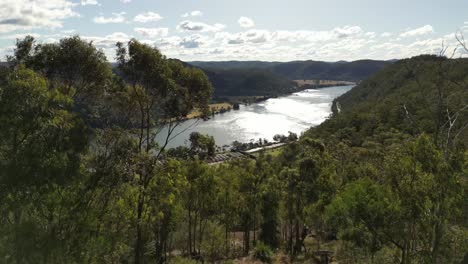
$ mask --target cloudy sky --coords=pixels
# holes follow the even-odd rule
[[[41,43],[54,42],[64,37],[77,34],[104,50],[110,62],[115,60],[115,43],[133,38],[158,47],[165,55],[187,61],[194,60],[264,60],[268,61],[317,60],[331,61],[365,59],[397,59],[425,53],[438,53],[444,44],[450,56],[457,43],[454,34],[464,32],[468,40],[468,0],[329,0],[147,0],[0,0],[0,60],[4,60],[5,55],[11,54],[16,38],[32,35]]]

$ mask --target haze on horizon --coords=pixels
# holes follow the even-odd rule
[[[167,56],[187,61],[254,60],[274,61],[313,60],[334,61],[343,60],[372,59],[384,60],[404,58],[424,53],[438,54],[443,47],[448,47],[447,54],[451,55],[457,44],[455,33],[468,34],[468,2],[459,0],[437,1],[383,1],[360,0],[356,1],[332,0],[326,2],[301,0],[281,1],[258,0],[254,1],[174,1],[169,4],[164,1],[116,0],[4,0],[0,4],[0,60],[4,60],[5,56],[12,53],[16,38],[32,35],[41,43],[57,42],[60,38],[72,35],[78,35],[104,50],[109,60],[114,62],[116,41],[125,42],[132,38],[157,47]],[[455,58],[463,55],[455,51]]]

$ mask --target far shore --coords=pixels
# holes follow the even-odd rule
[[[287,96],[297,92],[303,91],[309,89],[317,89],[337,86],[341,86],[356,85],[356,83],[347,81],[325,80],[292,80],[296,85],[297,89],[294,90],[287,94],[269,95],[265,95],[223,96],[219,96],[215,101],[216,103],[209,104],[210,114],[209,116],[203,117],[203,113],[198,110],[194,110],[186,116],[186,120],[199,118],[203,118],[208,119],[212,116],[233,110],[237,110],[239,104],[247,105],[262,102],[272,98],[277,98],[283,96]]]

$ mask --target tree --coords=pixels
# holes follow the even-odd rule
[[[279,226],[279,205],[281,196],[279,191],[279,184],[276,179],[272,177],[269,182],[264,188],[261,198],[261,206],[260,213],[261,211],[262,221],[260,227],[260,232],[259,239],[264,243],[273,249],[278,248],[279,244],[279,238],[278,234]]]
[[[182,67],[180,63],[169,61],[156,49],[135,40],[130,40],[125,48],[123,43],[117,43],[117,54],[118,68],[123,76],[129,83],[126,93],[122,94],[123,105],[127,105],[129,113],[136,113],[131,117],[131,123],[137,133],[139,151],[135,171],[135,180],[138,187],[138,196],[136,205],[137,211],[135,222],[136,228],[134,252],[134,263],[141,263],[143,258],[143,223],[144,213],[147,209],[149,196],[148,189],[151,183],[158,180],[158,176],[155,172],[161,157],[167,145],[173,138],[173,131],[193,108],[206,109],[211,93],[212,88],[207,78],[201,71]],[[165,133],[165,139],[161,146],[157,146],[154,139],[158,133]]]
[[[6,252],[13,252],[15,263],[30,262],[36,257],[46,261],[54,255],[53,251],[61,246],[59,243],[61,235],[65,234],[65,223],[59,224],[60,218],[65,217],[65,211],[60,211],[67,207],[67,199],[58,195],[80,175],[81,155],[86,148],[88,142],[83,121],[76,115],[70,111],[73,101],[70,97],[56,90],[49,90],[45,79],[20,65],[7,76],[6,84],[0,86],[0,197],[5,214],[1,219],[3,228],[9,228],[3,244],[12,246]],[[48,214],[47,225],[42,222],[41,214]],[[35,245],[32,241],[41,239],[45,242],[39,246]]]
[[[451,247],[442,241],[449,238],[445,232],[449,232],[446,225],[449,220],[454,220],[460,212],[456,209],[462,192],[458,183],[458,174],[445,163],[439,150],[434,146],[429,137],[422,135],[404,151],[400,145],[389,151],[383,173],[383,182],[377,183],[368,178],[360,179],[348,185],[343,192],[338,195],[326,209],[327,219],[330,224],[338,228],[341,238],[352,241],[358,246],[365,248],[373,255],[384,246],[391,244],[401,252],[400,260],[402,264],[410,263],[416,259],[426,263],[437,263],[448,260],[453,256],[449,254],[442,255],[442,244]]]
[[[215,141],[213,137],[208,135],[203,135],[197,132],[192,132],[189,137],[190,144],[190,150],[193,156],[194,155],[198,155],[201,160],[205,159],[209,157],[213,157],[215,153]]]
[[[18,40],[14,55],[9,59],[13,65],[23,64],[32,69],[43,74],[49,80],[48,87],[60,89],[61,92],[73,98],[75,104],[77,109],[89,118],[96,114],[100,99],[108,89],[112,76],[111,68],[103,52],[95,47],[91,42],[87,42],[76,36],[61,39],[58,43],[46,44],[37,44],[32,36],[27,36],[22,40]]]

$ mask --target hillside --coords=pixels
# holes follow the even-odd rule
[[[448,115],[453,118],[457,116],[458,120],[452,128],[453,132],[465,125],[468,118],[466,107],[468,100],[468,59],[461,59],[451,60],[434,56],[424,55],[413,58],[402,60],[381,70],[345,94],[336,99],[333,106],[334,117],[328,120],[318,127],[308,132],[315,135],[338,135],[340,130],[345,129],[351,133],[350,137],[362,142],[366,137],[371,136],[377,131],[387,130],[392,128],[410,134],[417,134],[423,132],[433,134],[440,134],[447,130]],[[457,139],[467,138],[467,130],[461,132]]]
[[[214,92],[214,96],[275,96],[290,93],[296,91],[297,89],[296,85],[291,81],[268,70],[262,69],[250,69],[243,68],[239,69],[219,70],[203,69],[205,73],[206,73],[215,89]]]
[[[309,80],[314,79],[337,80],[342,81],[357,81],[365,79],[385,66],[393,63],[395,61],[361,60],[349,62],[343,61],[334,62],[312,61],[273,62],[253,61],[231,61],[209,62],[201,62],[199,61],[189,62],[189,64],[206,69],[215,70],[213,69],[221,70],[244,69],[250,68],[267,69],[274,73],[291,80],[305,79]]]
[[[359,61],[347,62],[335,62],[333,63],[317,61],[298,61],[279,64],[272,67],[272,71],[285,77],[293,80],[300,79],[324,79],[329,80],[352,81],[359,81],[365,79],[382,68],[392,63],[393,62],[388,61],[364,60],[357,60]]]
[[[276,62],[256,61],[190,61],[189,64],[199,67],[203,68],[216,69],[222,69],[226,70],[230,69],[249,68],[270,68],[274,66],[282,64],[281,62]]]
[[[186,67],[190,66],[202,69],[208,77],[214,88],[214,95],[215,99],[220,97],[233,96],[276,96],[294,92],[299,89],[296,84],[291,80],[325,80],[348,81],[354,82],[362,80],[373,74],[388,65],[392,65],[393,61],[360,60],[351,62],[342,61],[334,62],[310,61],[276,62],[250,61],[233,61],[205,62],[201,61],[185,62],[181,62]]]
[[[136,263],[292,263],[355,263],[369,264],[382,263],[461,263],[468,249],[467,238],[468,156],[467,145],[468,109],[468,59],[453,60],[434,56],[419,56],[389,65],[334,102],[334,114],[321,125],[300,136],[290,132],[288,136],[275,135],[274,139],[284,143],[256,154],[236,152],[216,153],[215,138],[195,130],[191,131],[187,144],[168,150],[169,139],[181,135],[176,129],[190,112],[197,111],[204,116],[208,111],[212,88],[208,76],[196,68],[185,68],[166,59],[158,49],[133,39],[128,42],[128,50],[118,44],[119,71],[112,71],[104,54],[92,44],[76,36],[45,45],[36,45],[31,37],[18,42],[11,61],[13,67],[0,67],[0,258],[5,263]],[[288,91],[291,82],[265,69],[206,70],[219,92],[252,94]],[[257,122],[272,133],[282,124],[260,115],[251,115],[247,120],[241,116],[216,123],[231,129],[226,133],[239,133],[236,122]],[[247,144],[253,147],[268,144],[269,140],[260,138]],[[195,119],[187,129],[204,124]],[[245,144],[232,142],[234,148],[241,150]],[[159,137],[166,138],[159,144],[154,140]],[[302,114],[314,114],[312,108]]]
[[[208,77],[214,88],[213,98],[232,96],[277,96],[294,92],[298,89],[296,84],[284,77],[274,73],[271,70],[262,68],[244,68],[244,62],[238,62],[239,67],[213,68],[205,68],[193,63],[189,63],[176,59],[169,59],[169,61],[176,61],[180,63],[185,67],[193,67],[201,69]],[[117,69],[117,64],[112,62],[112,67],[115,74],[120,75]]]

